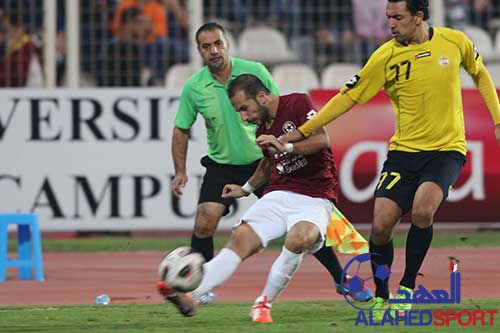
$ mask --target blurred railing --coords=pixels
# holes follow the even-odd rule
[[[270,70],[285,63],[302,63],[315,72],[320,82],[324,68],[335,63],[348,63],[361,66],[375,48],[390,37],[386,24],[385,11],[386,0],[210,0],[29,0],[2,0],[0,4],[1,29],[0,34],[0,87],[57,87],[164,86],[169,71],[180,65],[189,67],[191,72],[203,66],[194,41],[195,30],[204,22],[216,20],[227,29],[231,55],[257,60],[266,64]],[[471,35],[487,63],[496,63],[500,58],[500,1],[432,0],[430,4],[431,25],[456,27]],[[142,3],[144,7],[131,8],[133,3]]]

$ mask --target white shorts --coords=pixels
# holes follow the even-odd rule
[[[240,221],[234,227],[239,226],[243,221],[251,226],[259,237],[263,247],[266,247],[269,241],[282,237],[297,223],[301,221],[307,221],[312,223],[318,227],[322,239],[309,248],[306,253],[313,253],[321,249],[324,241],[327,227],[333,207],[333,203],[327,199],[312,197],[288,191],[272,191],[261,198],[249,208]]]

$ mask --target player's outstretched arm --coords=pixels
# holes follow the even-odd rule
[[[293,131],[279,137],[279,140],[283,143],[300,141],[308,137],[352,108],[355,104],[355,103],[348,94],[339,92],[325,105],[319,110],[318,114],[299,127],[298,130]]]
[[[286,143],[291,143],[303,140],[305,139],[305,136],[298,130],[296,129],[292,131],[278,137],[278,139],[281,143],[285,144]]]
[[[330,145],[329,135],[324,127],[318,130],[308,137],[302,141],[297,142],[293,144],[294,146],[293,151],[298,154],[307,155],[314,154],[320,151],[325,148],[328,148]]]
[[[310,136],[301,141],[296,142],[292,143],[288,142],[283,144],[282,142],[271,135],[262,135],[257,138],[256,142],[261,148],[266,147],[271,148],[278,152],[294,153],[298,154],[307,155],[313,154],[318,152],[325,148],[329,147],[330,143],[328,135],[325,128],[321,128],[321,129],[315,132]]]
[[[221,197],[224,198],[238,198],[249,195],[247,193],[242,190],[242,186],[235,184],[226,184],[223,189],[223,191]]]
[[[319,110],[318,114],[300,126],[298,130],[306,137],[317,131],[340,116],[351,109],[355,105],[355,101],[346,93],[339,92],[325,105]]]
[[[172,192],[175,197],[179,197],[183,194],[182,189],[188,181],[188,178],[186,172],[186,158],[188,145],[189,135],[189,131],[174,127],[173,131],[172,144],[172,155],[174,163],[175,171],[175,176],[171,184]]]

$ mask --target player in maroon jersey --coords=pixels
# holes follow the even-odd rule
[[[230,86],[228,90],[232,104],[244,120],[257,125],[256,142],[262,149],[270,164],[270,176],[269,183],[264,193],[268,193],[277,190],[288,191],[318,198],[324,198],[333,202],[337,201],[338,184],[337,186],[336,168],[329,142],[329,137],[324,129],[319,130],[311,141],[297,147],[296,144],[283,145],[277,138],[287,132],[292,131],[315,115],[316,111],[308,95],[296,93],[282,96],[277,96],[269,92],[254,75],[245,74],[238,77]],[[257,93],[254,89],[258,89]]]
[[[302,261],[304,255],[316,252],[323,246],[326,230],[333,207],[337,199],[337,179],[335,166],[327,132],[323,128],[304,140],[295,144],[282,144],[276,139],[281,135],[298,127],[316,114],[310,98],[305,94],[294,94],[279,96],[272,94],[255,75],[242,74],[229,83],[228,92],[232,105],[244,120],[258,125],[256,142],[263,150],[265,156],[254,173],[243,186],[232,184],[225,185],[222,196],[229,198],[237,198],[247,196],[260,185],[268,181],[264,196],[251,207],[234,227],[229,243],[210,261],[204,265],[204,275],[201,284],[191,295],[194,299],[225,282],[235,271],[241,262],[266,247],[269,241],[285,236],[285,242],[280,256],[275,260],[262,293],[257,299],[251,311],[252,320],[256,322],[272,322],[270,313],[271,303],[286,286]],[[180,304],[181,313],[195,313],[182,308],[193,304],[186,296],[178,293],[174,305]]]

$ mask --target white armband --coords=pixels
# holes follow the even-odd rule
[[[247,196],[251,194],[255,189],[248,181],[241,187],[242,190],[246,195]]]
[[[284,151],[287,153],[293,153],[294,151],[294,147],[293,143],[285,143],[284,146]]]

